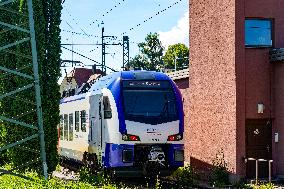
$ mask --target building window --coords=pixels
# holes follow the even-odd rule
[[[79,111],[75,111],[75,128],[76,132],[79,132],[80,122],[79,124],[80,116]]]
[[[64,140],[68,140],[68,114],[64,114]]]
[[[60,115],[60,121],[59,128],[60,130],[59,129],[60,135],[60,140],[63,140],[63,115]]]
[[[73,113],[71,114],[69,114],[69,141],[72,141],[73,139]]]
[[[245,46],[248,47],[271,47],[272,45],[272,21],[268,19],[246,19],[245,22]]]
[[[82,111],[81,112],[81,130],[82,132],[86,132],[86,111],[84,110]]]

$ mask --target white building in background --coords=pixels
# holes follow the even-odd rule
[[[62,98],[69,96],[71,96],[77,94],[86,84],[90,84],[91,83],[95,80],[103,75],[101,70],[99,69],[93,70],[95,69],[81,68],[74,68],[71,72],[66,75],[60,85],[60,93]]]

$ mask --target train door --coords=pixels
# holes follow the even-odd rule
[[[90,123],[89,140],[89,144],[94,150],[94,154],[95,152],[98,157],[98,160],[100,164],[102,160],[103,146],[103,138],[102,119],[102,96],[101,94],[97,94],[90,97]]]

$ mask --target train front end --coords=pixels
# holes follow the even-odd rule
[[[107,143],[106,148],[105,167],[112,169],[116,174],[121,175],[127,173],[133,176],[146,175],[154,175],[158,174],[167,175],[178,168],[184,166],[184,144],[183,140],[184,124],[184,116],[181,93],[173,81],[166,75],[162,73],[154,72],[138,71],[130,72],[122,72],[119,81],[115,82],[110,88],[114,96],[118,117],[119,134],[120,136],[117,143]]]

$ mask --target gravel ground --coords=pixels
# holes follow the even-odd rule
[[[52,175],[54,177],[56,177],[60,179],[67,180],[73,180],[77,181],[79,178],[79,173],[75,173],[74,171],[70,171],[69,169],[63,167],[59,168],[62,170],[58,171],[54,171]]]

